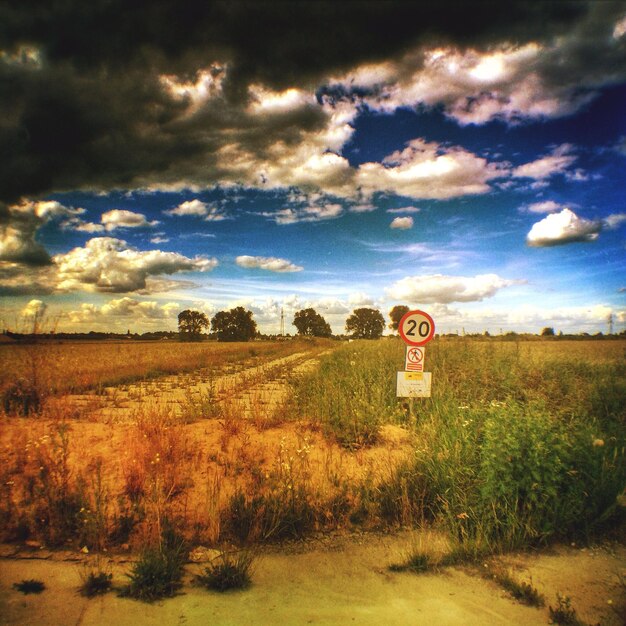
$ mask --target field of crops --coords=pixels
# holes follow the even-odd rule
[[[439,338],[427,346],[426,369],[433,373],[432,399],[397,400],[394,374],[404,366],[404,344],[392,338],[377,341],[228,344],[118,344],[3,346],[5,390],[17,376],[38,386],[43,400],[40,409],[27,416],[16,415],[19,405],[10,405],[2,418],[0,476],[0,530],[3,540],[84,546],[91,550],[131,545],[140,548],[160,540],[166,527],[203,545],[261,542],[306,536],[319,530],[427,525],[448,533],[451,549],[467,558],[566,537],[588,536],[621,519],[620,499],[626,485],[626,342],[620,340],[508,342]],[[224,368],[259,361],[277,362],[295,353],[312,356],[325,353],[302,370],[284,365],[272,385],[283,390],[270,419],[244,413],[223,397],[209,396],[184,416],[155,398],[114,421],[87,412],[70,418],[59,411],[59,394],[149,377],[201,368],[217,381]],[[52,394],[57,394],[54,415],[45,411]],[[268,402],[260,397],[254,407],[267,412]]]

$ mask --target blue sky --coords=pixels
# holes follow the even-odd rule
[[[394,37],[392,27],[409,4],[387,3],[378,18],[390,32],[377,45],[361,46],[366,21],[358,20],[346,31],[315,30],[315,23],[340,17],[322,2],[300,5],[285,19],[283,3],[263,3],[271,16],[293,21],[294,28],[266,41],[267,63],[235,25],[215,45],[201,27],[211,16],[198,13],[197,33],[161,35],[153,28],[122,56],[78,38],[74,47],[58,44],[54,10],[36,19],[13,9],[9,36],[0,41],[0,73],[15,84],[14,96],[1,96],[8,166],[0,180],[0,315],[4,326],[17,329],[42,312],[59,331],[176,329],[176,315],[186,307],[212,314],[239,304],[251,309],[262,332],[277,332],[283,309],[289,330],[295,311],[312,305],[340,333],[353,308],[374,306],[386,315],[395,303],[423,309],[433,315],[439,332],[539,331],[546,325],[565,332],[607,332],[611,315],[616,333],[626,328],[626,175],[626,3],[565,3],[562,16],[547,4],[513,3],[516,28],[507,28],[503,13],[463,34],[464,15],[453,15],[448,33],[436,10]],[[110,41],[114,31],[100,15],[106,4],[95,3],[92,39]],[[243,3],[234,3],[240,24],[257,19]],[[144,21],[163,19],[162,13],[146,11]],[[317,64],[309,59],[325,45]],[[274,48],[287,50],[278,62]]]

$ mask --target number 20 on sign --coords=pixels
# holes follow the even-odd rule
[[[398,326],[399,333],[404,342],[411,346],[422,346],[429,342],[434,337],[435,331],[435,325],[433,319],[428,313],[418,310],[413,310],[406,313],[401,319]]]

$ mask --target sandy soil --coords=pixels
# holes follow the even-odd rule
[[[626,576],[626,548],[622,545],[606,545],[594,548],[558,547],[546,553],[509,555],[499,560],[520,580],[530,581],[546,598],[546,608],[532,608],[515,601],[476,568],[451,568],[432,574],[390,573],[386,566],[397,561],[416,540],[416,534],[404,534],[390,536],[362,535],[308,543],[302,549],[294,550],[292,545],[274,549],[259,556],[253,575],[253,585],[248,590],[223,594],[207,591],[192,585],[193,575],[201,570],[201,563],[187,565],[187,581],[179,596],[152,604],[117,597],[115,592],[90,600],[78,595],[84,554],[40,552],[0,560],[0,624],[40,625],[79,624],[83,626],[109,624],[139,626],[155,624],[207,625],[345,624],[402,626],[420,624],[479,626],[504,624],[543,625],[549,622],[548,605],[556,606],[556,592],[570,597],[579,617],[588,623],[619,626],[622,622],[626,600],[620,578]],[[30,577],[44,581],[47,589],[39,595],[24,595],[12,588],[13,583]],[[123,585],[130,564],[113,558],[110,565],[115,585]],[[5,546],[4,554],[10,554],[15,548]]]

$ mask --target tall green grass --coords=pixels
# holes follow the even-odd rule
[[[297,382],[294,395],[297,412],[321,423],[328,433],[347,446],[374,444],[381,424],[398,421],[414,431],[415,455],[378,486],[380,517],[402,522],[407,517],[429,519],[446,526],[464,549],[479,553],[547,541],[552,538],[587,533],[619,512],[616,498],[626,487],[626,367],[618,349],[613,357],[598,358],[596,351],[605,349],[600,342],[588,342],[590,366],[585,358],[568,354],[568,345],[542,353],[542,343],[524,344],[459,340],[436,340],[427,346],[426,371],[433,371],[433,398],[416,400],[416,421],[406,419],[406,404],[395,398],[395,372],[404,368],[404,345],[392,339],[347,344],[325,359],[318,371]]]

